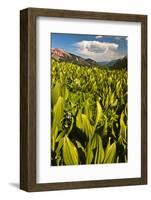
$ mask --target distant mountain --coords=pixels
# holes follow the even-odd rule
[[[51,54],[52,58],[53,58],[58,61],[62,61],[69,62],[80,65],[85,66],[96,66],[104,68],[115,69],[127,68],[127,56],[124,57],[120,59],[109,61],[111,62],[97,62],[94,60],[90,58],[85,59],[81,57],[71,53],[67,52],[62,49],[58,48],[52,48],[51,50]]]
[[[87,61],[90,65],[94,66],[98,66],[99,64],[95,61],[92,59],[89,58],[84,60]]]
[[[113,60],[109,62],[106,64],[110,67],[114,66],[117,61],[118,60]]]
[[[127,56],[126,56],[120,59],[114,60],[113,60],[109,62],[99,62],[98,64],[102,67],[109,67],[109,69],[117,69],[126,68],[127,70]]]
[[[54,49],[51,49],[51,56],[56,59],[58,60],[63,59],[69,59],[71,57],[69,53],[64,51],[64,50],[56,48],[52,48]]]
[[[52,49],[51,50],[51,54],[52,58],[57,59],[55,60],[62,61],[71,62],[75,64],[89,66],[99,66],[99,64],[95,61],[89,58],[87,59],[85,59],[81,57],[71,53],[67,52],[62,49],[58,48],[54,48]]]
[[[104,66],[108,64],[110,62],[106,61],[103,61],[105,62],[97,62],[100,66]]]
[[[120,59],[117,59],[117,60],[111,63],[112,62],[108,63],[111,65],[109,65],[111,69],[117,69],[126,68],[127,70],[127,56],[124,57]]]

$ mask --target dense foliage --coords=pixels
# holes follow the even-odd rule
[[[126,69],[116,70],[103,69],[100,67],[92,67],[80,66],[71,63],[59,62],[52,60],[51,69],[51,114],[52,118],[51,143],[51,165],[66,165],[89,164],[114,163],[127,162],[127,73]]]

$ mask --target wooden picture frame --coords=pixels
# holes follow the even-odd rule
[[[50,9],[32,8],[28,8],[20,11],[20,17],[20,189],[31,192],[36,191],[59,190],[71,189],[92,188],[106,187],[113,186],[117,186],[136,185],[147,184],[147,15],[124,14],[112,13],[94,12],[82,11],[60,10]],[[95,20],[113,21],[128,22],[141,22],[141,177],[120,179],[100,180],[76,181],[52,183],[36,183],[36,20],[38,16],[50,17],[48,18],[55,17],[75,19],[86,20],[84,19]]]

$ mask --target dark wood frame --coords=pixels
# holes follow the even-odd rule
[[[20,11],[20,17],[20,188],[26,191],[37,191],[56,190],[69,189],[92,188],[114,186],[137,185],[143,184],[147,184],[147,15],[122,14],[79,11],[46,9],[34,8],[28,8]],[[115,180],[95,180],[85,181],[58,183],[51,183],[37,184],[36,181],[36,19],[38,16],[53,17],[69,18],[86,19],[119,21],[136,22],[141,22],[141,178],[113,179]]]

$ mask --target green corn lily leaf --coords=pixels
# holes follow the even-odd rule
[[[109,104],[109,95],[107,95],[105,103],[105,107],[108,108]]]
[[[103,134],[102,132],[103,136],[105,136],[107,135],[107,126],[108,128],[107,118],[105,116],[105,120],[103,130]]]
[[[91,144],[91,146],[92,150],[96,148],[97,146],[97,140],[96,133],[92,139]]]
[[[59,133],[55,141],[55,142],[59,142],[64,136],[66,132],[65,131],[61,131],[63,132]]]
[[[124,158],[125,162],[128,162],[127,155],[124,155]]]
[[[63,96],[65,100],[67,100],[69,96],[69,92],[66,86],[65,86],[63,87],[62,87],[61,92],[62,98]]]
[[[118,138],[118,142],[120,145],[123,144],[123,138],[121,134],[120,134]]]
[[[84,110],[84,114],[88,116],[89,116],[89,101],[87,99],[85,102]]]
[[[97,146],[95,155],[94,159],[94,163],[96,164],[100,164],[103,163],[104,157],[104,151],[101,137],[98,135],[96,135],[97,141],[96,139],[97,143]]]
[[[52,105],[53,107],[56,103],[59,97],[60,95],[61,97],[61,86],[59,82],[57,81],[54,87],[53,87],[51,92],[52,96]]]
[[[86,164],[91,164],[94,156],[93,153],[90,143],[90,141],[87,146],[86,155]]]
[[[75,118],[71,118],[71,123],[70,127],[67,132],[66,135],[68,136],[70,133],[73,127],[74,119]]]
[[[113,127],[113,123],[112,125],[112,132],[111,132],[114,138],[116,138],[115,132]]]
[[[93,127],[92,127],[88,118],[85,114],[82,114],[82,126],[83,132],[85,132],[87,136],[87,137],[92,138],[93,136]]]
[[[69,136],[65,136],[63,142],[63,159],[65,164],[68,165],[78,165],[78,152],[75,146],[68,137]]]
[[[124,121],[124,113],[122,112],[120,119],[120,133],[125,140],[127,136],[126,129],[127,129],[125,124]]]
[[[89,120],[87,116],[87,115],[81,113],[81,111],[79,111],[78,115],[77,113],[76,122],[76,126],[84,132],[88,138],[92,138],[93,137],[94,129],[92,125],[91,125]]]
[[[111,107],[113,107],[117,106],[118,100],[116,99],[115,101],[111,103]]]
[[[99,102],[98,101],[96,102],[97,108],[96,117],[95,121],[95,125],[94,126],[96,127],[98,123],[103,117],[103,113],[102,108]]]
[[[80,142],[76,140],[77,148],[82,150],[84,154],[86,153],[85,149]]]
[[[110,105],[112,105],[114,101],[114,91],[110,98]]]
[[[63,145],[63,137],[59,142],[57,147],[55,151],[56,155],[56,158],[55,156],[56,160],[58,156],[61,152],[60,151]]]
[[[116,143],[115,142],[110,145],[110,140],[109,138],[108,144],[105,151],[104,161],[102,162],[107,163],[114,163],[116,155]]]
[[[55,146],[56,138],[58,134],[58,127],[56,126],[54,126],[52,130],[52,139],[51,137],[52,141],[52,145],[51,148],[53,152],[55,150]]]
[[[60,164],[62,159],[60,155],[59,154],[56,160],[57,166],[62,165]]]
[[[57,101],[57,102],[54,107],[53,110],[53,115],[52,130],[52,149],[54,152],[55,146],[55,141],[58,134],[58,128],[60,124],[63,117],[64,111],[64,98],[60,96]]]
[[[79,110],[77,115],[76,118],[76,126],[80,129],[82,129],[83,125],[82,119],[82,115],[81,110]]]

